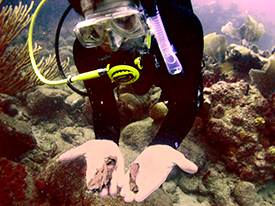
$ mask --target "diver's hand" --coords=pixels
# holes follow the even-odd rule
[[[172,169],[174,165],[178,165],[181,169],[189,173],[197,173],[198,167],[194,163],[187,159],[185,157],[183,154],[169,146],[165,145],[153,145],[145,149],[137,158],[134,163],[139,163],[139,170],[136,178],[136,182],[138,189],[137,193],[131,192],[129,184],[129,170],[124,177],[123,184],[122,182],[123,187],[121,191],[121,196],[125,196],[124,201],[129,202],[135,200],[138,202],[142,201],[146,198],[162,184],[166,179],[168,175]]]
[[[105,158],[111,156],[116,156],[117,160],[115,169],[113,172],[112,177],[109,188],[109,194],[113,196],[117,194],[117,186],[118,180],[124,176],[124,159],[122,154],[117,144],[112,141],[108,140],[91,140],[87,142],[62,154],[59,158],[59,161],[68,161],[76,158],[82,155],[85,157],[87,163],[86,180],[87,187],[90,180],[95,174],[97,169],[102,168],[103,163]],[[100,197],[104,197],[108,195],[108,188],[104,187],[100,193],[99,192]]]

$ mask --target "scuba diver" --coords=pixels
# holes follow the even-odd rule
[[[71,160],[81,155],[85,156],[87,163],[86,181],[87,185],[96,172],[101,166],[105,158],[111,155],[117,157],[117,163],[109,187],[104,187],[100,192],[100,197],[117,194],[117,186],[122,187],[121,194],[127,202],[144,200],[164,182],[174,165],[178,165],[183,170],[189,173],[195,173],[198,169],[196,165],[185,158],[183,154],[176,150],[193,125],[197,111],[202,103],[202,89],[201,64],[203,49],[203,32],[200,22],[193,12],[190,0],[159,0],[155,1],[139,0],[68,0],[76,12],[83,17],[83,21],[78,22],[74,29],[76,37],[73,48],[74,60],[79,73],[87,72],[108,66],[110,72],[116,65],[126,65],[134,69],[133,73],[123,70],[114,71],[113,75],[120,73],[118,77],[111,81],[108,75],[95,79],[84,81],[88,96],[91,103],[96,140],[92,140],[66,152],[59,157],[60,162]],[[159,101],[166,102],[169,111],[156,135],[150,144],[138,157],[135,162],[140,166],[135,180],[139,191],[132,192],[129,185],[130,176],[124,173],[124,161],[123,156],[118,146],[120,134],[120,118],[114,93],[114,88],[125,81],[129,81],[137,95],[145,95],[153,85],[160,87],[162,91]],[[166,36],[158,34],[159,26],[154,25],[154,17],[161,17],[169,42],[169,46],[160,44]],[[170,55],[165,54],[168,47]],[[180,63],[173,67],[174,62]]]

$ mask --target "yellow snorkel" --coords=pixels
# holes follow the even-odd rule
[[[53,85],[68,84],[69,82],[82,81],[100,77],[101,76],[105,74],[108,74],[109,78],[114,82],[120,84],[129,84],[134,82],[137,81],[140,75],[138,70],[139,69],[143,69],[140,63],[140,57],[139,57],[134,60],[134,64],[137,65],[138,69],[136,69],[137,68],[127,65],[118,65],[114,67],[110,68],[110,67],[109,63],[106,67],[107,68],[102,68],[88,72],[83,73],[76,76],[72,77],[69,76],[67,79],[55,80],[48,80],[42,75],[37,67],[34,56],[33,51],[32,37],[33,33],[34,24],[37,16],[40,10],[44,4],[47,0],[42,0],[36,9],[31,20],[29,31],[28,42],[29,54],[30,58],[34,71],[37,76],[42,82],[46,84]]]

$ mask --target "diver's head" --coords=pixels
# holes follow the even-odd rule
[[[147,33],[147,27],[144,12],[138,0],[81,0],[81,8],[85,19],[77,24],[74,29],[76,36],[83,46],[87,48],[91,48],[101,46],[105,51],[109,52],[116,51],[120,49],[131,49],[134,47],[142,47],[144,43],[144,38]]]

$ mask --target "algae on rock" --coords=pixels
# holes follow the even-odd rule
[[[261,69],[264,64],[265,61],[264,58],[255,53],[251,50],[243,46],[242,46],[235,44],[230,44],[228,48],[228,52],[225,61],[229,62],[234,64],[234,68],[237,72],[245,74],[247,74],[252,68],[257,69]]]

